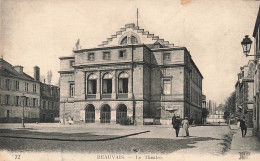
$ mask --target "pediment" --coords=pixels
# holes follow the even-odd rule
[[[154,34],[149,33],[149,31],[145,31],[144,29],[141,29],[133,23],[129,24],[126,24],[124,28],[122,28],[109,38],[107,38],[107,40],[102,42],[102,44],[98,45],[99,47],[114,46],[130,44],[160,44],[164,46],[171,47],[173,47],[173,44],[169,44],[169,41],[164,41],[164,39],[160,39],[159,36],[155,36]]]

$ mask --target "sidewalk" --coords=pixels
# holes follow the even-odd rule
[[[258,153],[260,152],[260,141],[257,139],[258,138],[253,136],[252,131],[253,129],[248,127],[246,137],[244,138],[242,137],[241,130],[234,126],[232,127],[231,125],[231,130],[234,130],[234,133],[230,149],[229,154],[240,154],[242,152],[248,153],[249,151],[249,154],[253,154]]]

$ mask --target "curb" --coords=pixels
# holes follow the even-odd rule
[[[95,139],[91,140],[87,139],[67,139],[51,138],[39,138],[27,137],[11,136],[0,136],[0,137],[7,138],[16,138],[27,139],[42,140],[47,140],[62,141],[102,141],[113,140],[127,137],[137,135],[144,133],[147,133],[151,131],[149,130],[147,131],[145,131],[131,134],[120,136],[111,138]]]

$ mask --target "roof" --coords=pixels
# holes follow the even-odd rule
[[[20,79],[32,81],[37,81],[34,78],[23,72],[21,73],[17,72],[11,64],[4,60],[5,59],[0,58],[0,76],[9,77],[19,78]]]

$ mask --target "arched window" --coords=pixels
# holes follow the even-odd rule
[[[124,37],[121,42],[120,44],[123,45],[127,44],[127,37]]]
[[[126,72],[122,72],[119,76],[118,81],[118,92],[121,93],[128,93],[128,74]]]
[[[96,94],[97,90],[97,76],[95,74],[90,74],[92,75],[89,75],[87,82],[88,84],[87,89],[88,87],[87,91],[87,94]]]
[[[137,44],[138,42],[137,38],[135,36],[131,36],[131,44]]]
[[[107,73],[105,74],[104,74],[102,82],[102,93],[105,94],[111,94],[112,92],[112,78],[113,78],[112,74],[108,73]]]

